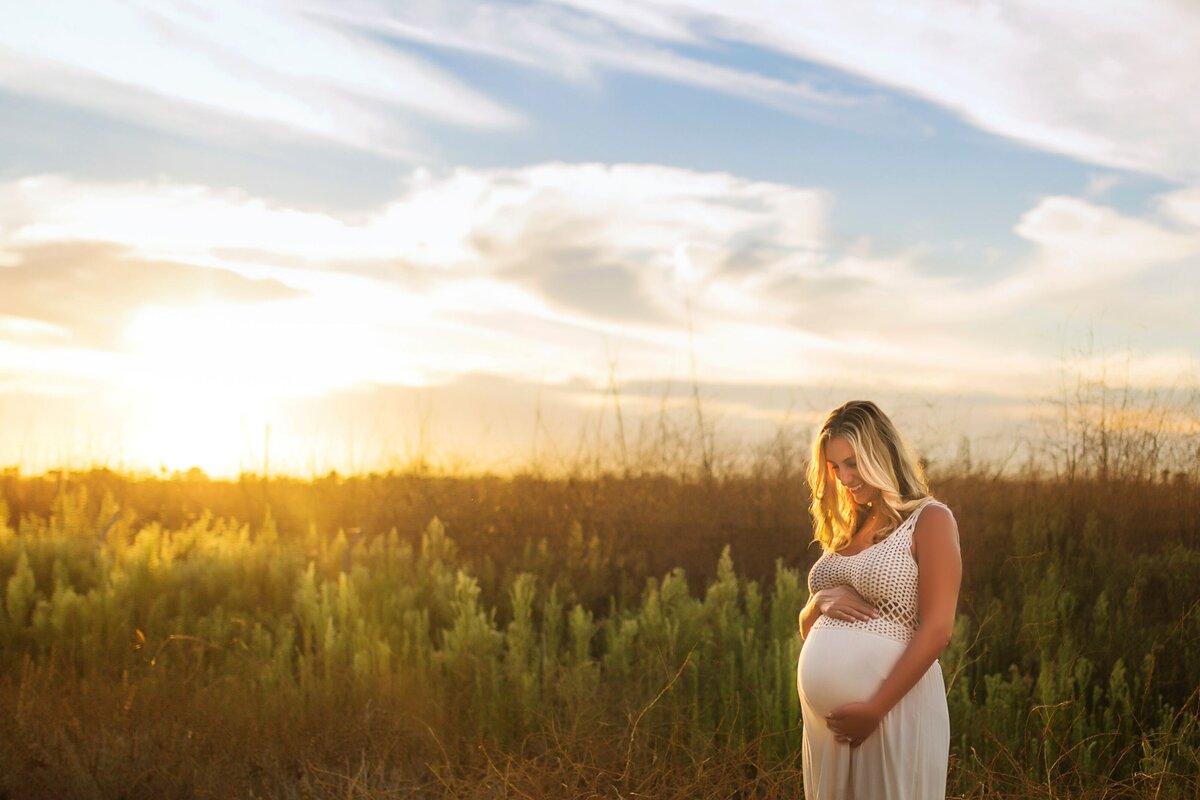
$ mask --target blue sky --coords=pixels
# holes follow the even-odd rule
[[[1197,387],[1200,285],[1199,55],[1159,45],[1200,33],[1200,12],[1181,4],[1090,4],[661,2],[323,3],[264,0],[247,3],[50,3],[10,13],[0,39],[0,462],[38,469],[95,462],[138,469],[198,465],[219,475],[271,465],[299,473],[395,466],[419,451],[442,463],[497,469],[577,451],[583,440],[614,450],[613,383],[630,438],[669,412],[686,431],[694,373],[716,438],[732,451],[785,429],[801,436],[832,405],[852,397],[877,397],[937,462],[972,442],[976,452],[1004,453],[1045,433],[1041,421],[1072,379],[1103,376],[1181,403],[1171,426],[1195,432],[1185,401]],[[666,447],[646,432],[637,449],[653,459]]]

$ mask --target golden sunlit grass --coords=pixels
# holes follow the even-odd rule
[[[389,474],[213,481],[198,472],[157,480],[101,471],[53,476],[0,475],[0,612],[0,791],[9,797],[62,797],[795,798],[801,796],[798,713],[795,695],[796,615],[806,596],[802,580],[811,561],[801,472],[809,432],[786,432],[748,458],[717,452],[697,393],[694,434],[664,422],[656,441],[675,458],[673,475],[643,464],[644,442],[617,442],[626,468],[614,476],[577,449],[576,474],[563,478],[436,475],[421,469]],[[964,583],[956,637],[943,656],[952,721],[950,795],[957,798],[1193,798],[1200,789],[1200,471],[1178,456],[1196,445],[1194,430],[1113,429],[1095,386],[1063,404],[1064,422],[1037,473],[1008,474],[989,464],[934,465],[934,492],[954,508],[963,535]]]

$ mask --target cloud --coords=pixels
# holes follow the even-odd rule
[[[1193,143],[1200,130],[1200,107],[1191,101],[1200,67],[1200,53],[1194,48],[1161,47],[1159,43],[1200,37],[1200,13],[1187,4],[1156,2],[1140,4],[1135,20],[1124,7],[1074,3],[1023,2],[999,4],[921,2],[900,4],[871,1],[797,5],[758,0],[714,6],[694,0],[655,0],[662,24],[706,33],[704,40],[711,46],[724,39],[748,43],[828,65],[916,95],[950,109],[984,130],[1042,149],[1099,164],[1189,181],[1200,179],[1200,158]],[[619,5],[588,5],[590,10],[633,29],[644,28]]]
[[[394,3],[365,1],[351,6],[319,8],[313,13],[383,35],[423,44],[496,58],[546,72],[586,86],[599,84],[605,72],[645,75],[720,92],[797,115],[839,124],[853,117],[873,117],[889,107],[880,92],[846,80],[836,88],[797,64],[787,75],[774,75],[725,65],[707,57],[722,46],[694,27],[692,17],[646,4],[623,2],[536,3],[518,4],[450,1],[435,3]],[[678,52],[679,45],[702,51]]]
[[[254,277],[290,274],[300,268],[356,271],[374,278],[400,279],[413,290],[429,291],[448,278],[491,280],[522,288],[553,307],[602,319],[664,323],[684,317],[684,300],[706,292],[735,293],[738,276],[759,281],[759,269],[783,273],[809,263],[824,246],[826,196],[822,191],[654,165],[549,163],[521,169],[414,171],[402,195],[370,214],[350,218],[274,206],[242,193],[160,182],[80,184],[58,176],[37,176],[0,186],[0,232],[7,231],[8,247],[71,240],[108,240],[156,258],[228,267]]]
[[[1037,245],[1037,250],[1022,268],[993,287],[992,298],[1010,303],[1028,300],[1049,303],[1068,298],[1088,298],[1089,294],[1111,296],[1109,292],[1114,286],[1128,285],[1141,275],[1163,265],[1200,256],[1200,225],[1173,225],[1159,220],[1135,218],[1079,198],[1056,196],[1045,198],[1023,216],[1015,228],[1016,234]],[[1172,194],[1162,202],[1173,213],[1186,219],[1186,195]]]
[[[761,245],[775,251],[769,269],[786,269],[790,262],[807,259],[824,247],[827,196],[821,191],[747,180],[721,173],[702,173],[653,165],[550,164],[488,176],[494,183],[474,217],[469,239],[479,258],[499,275],[518,281],[578,312],[664,323],[681,320],[686,313],[685,302],[732,289],[732,276],[745,269],[746,256]]]
[[[510,128],[523,124],[522,117],[428,62],[343,27],[320,22],[295,3],[214,1],[199,6],[177,2],[97,2],[33,4],[8,17],[0,32],[0,86],[189,135],[240,126],[289,130],[391,155],[412,157],[407,124],[414,117],[474,128]]]
[[[1118,169],[1132,170],[1188,182],[1200,180],[1200,156],[1193,144],[1200,132],[1200,104],[1193,102],[1200,50],[1161,43],[1200,40],[1200,12],[1192,5],[1164,0],[1139,4],[1136,17],[1123,6],[1028,0],[1003,4],[922,0],[900,4],[867,0],[827,3],[756,0],[716,4],[699,0],[648,0],[642,3],[552,0],[516,6],[498,3],[364,4],[353,14],[357,24],[416,41],[490,55],[585,82],[608,70],[646,74],[733,94],[764,104],[831,121],[878,113],[889,103],[875,87],[889,87],[944,107],[978,128],[1035,148]],[[830,81],[804,80],[806,62],[829,66],[846,75],[836,92],[822,86]],[[791,62],[749,57],[726,64],[731,43],[789,57]]]
[[[1135,20],[1121,7],[1027,1],[1002,4],[912,2],[783,3],[765,0],[715,4],[693,0],[647,0],[643,3],[558,0],[517,4],[481,2],[363,2],[337,5],[287,0],[223,1],[198,7],[175,2],[34,4],[0,28],[0,86],[188,135],[236,139],[245,126],[269,131],[286,130],[405,158],[421,159],[409,127],[414,118],[491,131],[527,124],[522,114],[395,42],[483,54],[590,86],[612,71],[645,75],[705,88],[836,125],[903,112],[885,87],[937,104],[979,128],[1026,145],[1114,169],[1132,170],[1186,182],[1200,181],[1200,157],[1192,143],[1200,132],[1200,106],[1192,101],[1200,51],[1159,44],[1200,38],[1200,11],[1165,0],[1141,4]]]
[[[227,470],[262,462],[245,448],[271,424],[273,458],[304,458],[325,432],[363,453],[383,441],[364,420],[378,413],[392,442],[403,439],[403,413],[385,399],[420,395],[422,386],[451,405],[441,416],[457,444],[498,437],[497,455],[530,442],[531,430],[519,420],[511,436],[479,421],[479,397],[504,396],[484,414],[532,417],[539,384],[556,385],[545,407],[563,409],[569,425],[598,413],[610,362],[615,359],[630,432],[643,418],[652,426],[662,385],[697,378],[725,433],[765,436],[783,419],[778,396],[793,387],[810,411],[850,394],[894,398],[897,410],[958,403],[964,430],[1009,432],[1013,417],[1050,391],[1061,366],[1058,334],[1069,312],[1094,321],[1108,343],[1153,325],[1136,346],[1133,387],[1164,385],[1194,369],[1200,324],[1190,309],[1200,305],[1198,197],[1191,189],[1163,194],[1140,216],[1074,196],[1045,197],[1013,223],[1031,253],[970,279],[930,268],[927,248],[885,249],[864,236],[844,244],[827,219],[833,198],[822,190],[649,164],[551,163],[513,169],[414,171],[396,197],[369,213],[343,216],[270,204],[250,195],[164,181],[101,184],[48,175],[0,184],[0,401],[15,394],[84,398],[60,407],[87,420],[123,419],[131,453],[173,453]],[[279,416],[296,402],[314,412],[311,418]],[[962,403],[987,406],[984,427]]]
[[[1195,229],[1200,229],[1200,185],[1181,189],[1167,193],[1160,198],[1159,205],[1162,214],[1167,218],[1177,224]]]
[[[0,251],[24,258],[36,248],[109,235],[131,260],[222,268],[239,279],[264,278],[306,293],[303,305],[269,323],[289,341],[311,341],[310,362],[345,385],[356,380],[430,382],[475,369],[525,376],[561,371],[563,364],[602,364],[608,344],[621,340],[630,374],[655,377],[691,347],[714,379],[754,380],[769,376],[832,381],[853,373],[939,390],[969,380],[991,391],[1024,392],[1028,374],[1044,374],[1057,356],[1050,340],[1066,309],[1128,327],[1137,321],[1106,313],[1149,282],[1180,276],[1171,298],[1200,300],[1200,288],[1186,270],[1200,254],[1194,192],[1166,193],[1145,215],[1130,215],[1091,200],[1062,196],[1044,198],[1013,223],[1032,251],[1018,262],[995,263],[982,275],[931,269],[928,248],[884,249],[865,236],[843,244],[826,221],[832,198],[822,190],[649,164],[548,163],[512,169],[415,170],[394,199],[369,213],[346,217],[271,205],[248,195],[168,183],[82,184],[49,175],[0,186]],[[31,314],[29,300],[13,301],[9,315],[74,326],[65,312]],[[1164,307],[1160,323],[1200,334],[1195,321]],[[252,322],[204,318],[196,325],[237,328],[258,337]],[[352,362],[338,355],[338,347],[355,349]],[[273,358],[266,344],[253,361]]]
[[[120,337],[134,316],[147,306],[182,306],[205,302],[252,304],[299,297],[304,294],[275,281],[249,279],[226,271],[163,261],[143,260],[123,246],[100,242],[60,242],[31,246],[10,252],[15,262],[0,269],[0,331],[6,331],[14,338],[98,349],[113,349],[120,346]]]
[[[883,3],[871,0],[826,4],[749,0],[727,5],[685,0],[649,0],[640,3],[561,0],[515,4],[482,2],[362,2],[338,5],[282,0],[241,3],[224,0],[198,7],[177,3],[80,3],[29,6],[0,30],[0,86],[193,136],[236,138],[245,125],[265,131],[286,130],[404,158],[422,159],[409,128],[415,118],[492,131],[525,125],[525,117],[460,78],[396,45],[395,41],[489,56],[590,86],[612,72],[639,74],[705,88],[836,125],[902,112],[885,86],[939,105],[985,131],[1034,147],[1114,169],[1138,171],[1185,182],[1200,180],[1200,158],[1192,144],[1200,132],[1200,106],[1192,102],[1200,52],[1158,44],[1200,38],[1200,13],[1188,5],[1164,1],[1142,4],[1135,21],[1124,9],[1072,3]]]

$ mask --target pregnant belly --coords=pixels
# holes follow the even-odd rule
[[[843,703],[865,701],[874,693],[905,649],[905,644],[876,634],[850,628],[818,626],[811,629],[802,646],[797,669],[797,686],[800,700],[818,716],[822,716]]]

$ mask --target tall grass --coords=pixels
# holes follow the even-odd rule
[[[795,693],[796,613],[805,600],[804,566],[777,561],[769,577],[740,576],[726,547],[698,591],[681,568],[648,576],[636,591],[603,591],[616,573],[600,535],[573,524],[557,544],[485,552],[472,570],[438,515],[421,529],[368,535],[316,529],[282,535],[272,516],[253,526],[205,514],[172,529],[88,491],[90,475],[64,482],[47,517],[3,509],[1,534],[0,709],[6,731],[0,757],[10,796],[37,785],[54,794],[146,796],[184,791],[223,796],[250,784],[271,795],[413,792],[450,796],[508,780],[537,796],[584,796],[591,791],[667,793],[676,784],[711,797],[736,786],[760,796],[796,796],[800,731]],[[1200,551],[1196,547],[1196,485],[1150,484],[1116,504],[1102,485],[1001,482],[964,478],[939,491],[960,512],[967,574],[955,641],[943,656],[954,735],[952,789],[959,796],[1105,797],[1130,792],[1189,798],[1200,776],[1197,681],[1200,670]],[[670,548],[672,537],[647,534],[647,548]],[[573,776],[563,792],[537,782]]]
[[[787,457],[744,475],[693,474],[499,479],[388,475],[219,482],[194,474],[163,480],[99,472],[39,477],[8,471],[0,482],[0,791],[9,797],[800,797],[796,614],[806,600],[805,575],[812,559],[797,460]],[[943,658],[953,737],[949,786],[952,797],[1194,798],[1200,788],[1200,479],[1195,466],[1160,475],[1129,456],[1033,474],[949,467],[935,476],[934,492],[956,510],[963,541],[964,583],[955,635]],[[1109,432],[1110,451],[1135,453],[1138,440]],[[1091,402],[1067,408],[1068,414],[1092,414]]]

